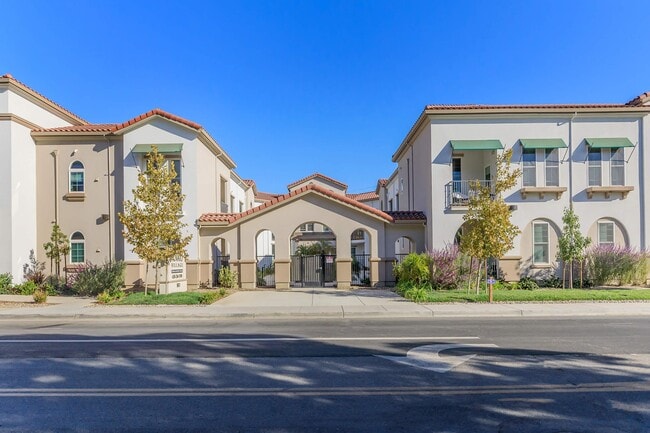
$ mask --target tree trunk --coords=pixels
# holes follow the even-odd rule
[[[466,288],[468,289],[466,291],[468,294],[470,290],[473,273],[473,264],[474,258],[472,257],[470,257],[470,262],[468,275],[467,280],[467,284]]]
[[[476,290],[476,294],[479,295],[480,293],[480,288],[481,272],[483,265],[482,261],[480,259],[477,271]]]
[[[562,262],[562,289],[565,289],[566,287],[566,262],[564,259]]]
[[[573,266],[574,262],[572,258],[569,263],[569,289],[573,289]]]

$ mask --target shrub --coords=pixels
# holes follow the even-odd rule
[[[647,275],[647,254],[630,248],[612,245],[599,245],[590,249],[587,255],[587,265],[589,277],[595,285],[612,284],[640,284],[645,283]]]
[[[199,297],[199,304],[211,304],[221,297],[221,296],[220,292],[212,291],[208,292],[201,293]]]
[[[220,287],[227,288],[232,288],[236,287],[238,280],[238,276],[237,272],[232,270],[229,267],[225,266],[220,268],[219,273],[219,283]]]
[[[33,298],[35,303],[46,303],[48,294],[46,289],[44,288],[37,288],[33,293]]]
[[[432,271],[431,280],[433,288],[440,289],[456,289],[460,283],[460,275],[462,258],[459,249],[457,245],[448,245],[444,248],[431,251],[429,255],[432,266]]]
[[[120,299],[124,297],[125,295],[124,291],[120,290],[113,293],[111,293],[108,291],[104,291],[98,294],[97,297],[97,301],[102,304],[107,304]]]
[[[115,296],[121,291],[124,284],[124,279],[125,263],[120,261],[106,263],[100,266],[88,263],[84,269],[77,274],[72,289],[76,294],[84,296],[96,296],[103,292],[107,292],[111,296]]]
[[[14,286],[12,290],[13,294],[28,295],[33,295],[34,293],[39,287],[34,281],[28,280],[21,284]]]
[[[37,261],[35,255],[34,250],[30,250],[29,263],[23,264],[23,276],[26,281],[32,281],[38,286],[42,285],[45,281],[45,273],[44,275],[45,263]]]
[[[525,277],[519,280],[518,287],[521,290],[535,290],[539,289],[539,285],[536,282],[536,281],[529,277]]]
[[[537,283],[539,287],[548,288],[561,288],[562,286],[562,280],[558,277],[556,275],[552,275],[545,278],[540,279]],[[584,279],[583,281],[583,288],[584,286]]]
[[[408,282],[400,281],[397,286],[397,292],[405,298],[411,300],[415,302],[423,302],[429,299],[429,295],[433,290],[430,283],[426,283],[416,284]]]
[[[429,268],[430,260],[429,256],[426,254],[419,254],[411,253],[406,256],[401,263],[397,264],[393,269],[394,274],[398,282],[409,283],[416,285],[420,285],[429,282],[431,273]]]
[[[4,274],[0,274],[0,294],[6,294],[11,293],[12,285],[12,274],[10,273],[2,273]]]

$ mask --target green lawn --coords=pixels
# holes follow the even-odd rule
[[[210,304],[226,295],[224,291],[210,291],[208,292],[182,292],[163,295],[149,294],[146,295],[141,292],[130,294],[121,299],[111,302],[110,305],[189,305]]]
[[[641,289],[635,290],[627,289],[599,289],[595,290],[581,289],[540,289],[536,290],[495,290],[493,296],[494,302],[536,302],[569,301],[614,301],[637,300],[650,300],[650,289]],[[488,294],[482,291],[481,294],[467,293],[466,290],[452,291],[445,290],[433,291],[418,291],[419,299],[411,291],[401,294],[408,299],[413,299],[419,302],[488,302]]]

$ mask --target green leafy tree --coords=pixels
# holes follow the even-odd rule
[[[172,164],[165,160],[163,155],[159,154],[156,146],[152,146],[152,151],[146,155],[147,163],[145,172],[138,175],[139,184],[133,191],[133,201],[128,200],[124,202],[124,212],[117,215],[124,226],[123,235],[126,241],[133,246],[132,251],[146,261],[145,284],[145,294],[147,290],[147,284],[149,264],[153,262],[155,271],[155,291],[159,293],[158,272],[159,268],[168,265],[171,260],[178,257],[188,257],[185,249],[191,240],[191,235],[183,236],[183,229],[186,225],[180,219],[184,197],[182,193],[180,184],[173,181],[177,175]]]
[[[583,287],[582,270],[586,249],[591,242],[591,239],[581,234],[579,219],[572,207],[564,208],[563,219],[562,217],[563,225],[562,234],[558,240],[558,249],[557,258],[563,262],[563,288],[565,285],[565,278],[568,264],[568,268],[569,280],[568,284],[569,288],[573,288],[573,270],[575,261],[580,262],[580,287]]]
[[[460,248],[462,252],[479,260],[476,282],[476,290],[479,290],[481,274],[481,269],[486,265],[489,258],[499,258],[512,248],[514,239],[520,232],[519,228],[511,222],[511,214],[508,206],[502,196],[504,192],[514,187],[521,173],[519,169],[511,169],[510,164],[512,149],[496,156],[496,175],[490,185],[484,185],[477,181],[470,183],[470,189],[471,195],[469,199],[468,210],[464,216],[465,228],[460,241]]]
[[[64,234],[57,223],[53,222],[51,234],[50,241],[43,245],[46,255],[50,260],[50,272],[56,271],[55,272],[58,278],[60,278],[60,268],[61,256],[64,260],[64,270],[67,269],[67,257],[70,251],[70,245],[68,236]]]

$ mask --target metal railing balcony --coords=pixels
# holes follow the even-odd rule
[[[468,206],[471,197],[477,193],[471,186],[477,182],[481,186],[490,188],[491,191],[494,192],[494,186],[491,180],[463,180],[461,181],[452,181],[445,184],[445,207],[448,208]]]

